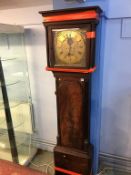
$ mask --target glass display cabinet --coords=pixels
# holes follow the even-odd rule
[[[4,159],[18,163],[22,165],[27,164],[33,157],[37,151],[35,147],[32,143],[32,135],[34,131],[34,123],[32,109],[32,105],[29,82],[28,71],[26,56],[24,44],[24,30],[22,27],[18,26],[6,25],[0,24],[0,82],[1,86],[0,91],[0,159]]]

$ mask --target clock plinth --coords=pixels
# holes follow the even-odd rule
[[[55,175],[64,175],[68,174],[81,175],[90,175],[92,162],[92,155],[93,149],[91,145],[89,144],[88,143],[87,152],[76,149],[67,147],[57,146],[55,147],[54,152],[55,164],[55,168],[56,172]]]
[[[56,82],[57,115],[58,130],[57,143],[56,147],[54,148],[55,170],[55,175],[90,175],[92,168],[92,163],[93,147],[90,142],[90,115],[91,75],[96,69],[95,64],[95,50],[96,28],[99,21],[100,13],[103,11],[98,7],[87,7],[89,8],[84,8],[57,10],[50,11],[44,12],[40,12],[44,18],[44,23],[46,31],[47,47],[47,70],[53,72]]]

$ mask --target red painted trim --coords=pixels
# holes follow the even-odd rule
[[[81,175],[83,174],[75,173],[75,172],[63,169],[64,168],[55,167],[55,170],[69,175]]]
[[[99,18],[99,14],[94,10],[90,10],[90,11],[81,12],[77,13],[78,12],[74,13],[65,14],[61,15],[49,16],[44,17],[44,22],[50,22],[61,21],[70,20],[74,20],[89,19],[97,19]]]
[[[94,31],[90,31],[92,32],[87,32],[86,35],[87,38],[91,39],[96,38],[96,32]]]
[[[70,72],[75,73],[91,73],[95,71],[96,67],[95,65],[95,67],[88,69],[72,69],[58,68],[54,68],[46,67],[46,70],[49,71],[62,72],[67,72],[72,73]]]

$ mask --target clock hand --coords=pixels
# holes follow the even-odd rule
[[[73,44],[73,40],[72,39],[71,34],[69,34],[68,41],[67,41],[70,46]]]
[[[68,40],[67,40],[69,47],[69,49],[68,56],[72,55],[71,54],[71,49],[73,42],[71,35],[70,33],[68,36]]]
[[[71,63],[71,52],[72,46],[70,44],[68,55],[70,63]]]
[[[68,56],[72,55],[71,54],[71,46],[70,44],[69,49]]]

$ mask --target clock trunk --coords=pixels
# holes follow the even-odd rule
[[[80,174],[85,175],[89,174],[89,173],[91,169],[92,155],[93,149],[90,143],[90,75],[76,74],[72,73],[54,73],[54,74],[56,81],[56,95],[57,101],[58,123],[58,141],[57,145],[54,150],[55,166],[57,167],[61,167],[69,171],[76,172]],[[56,175],[64,175],[67,173],[61,173],[63,172],[56,171]]]

